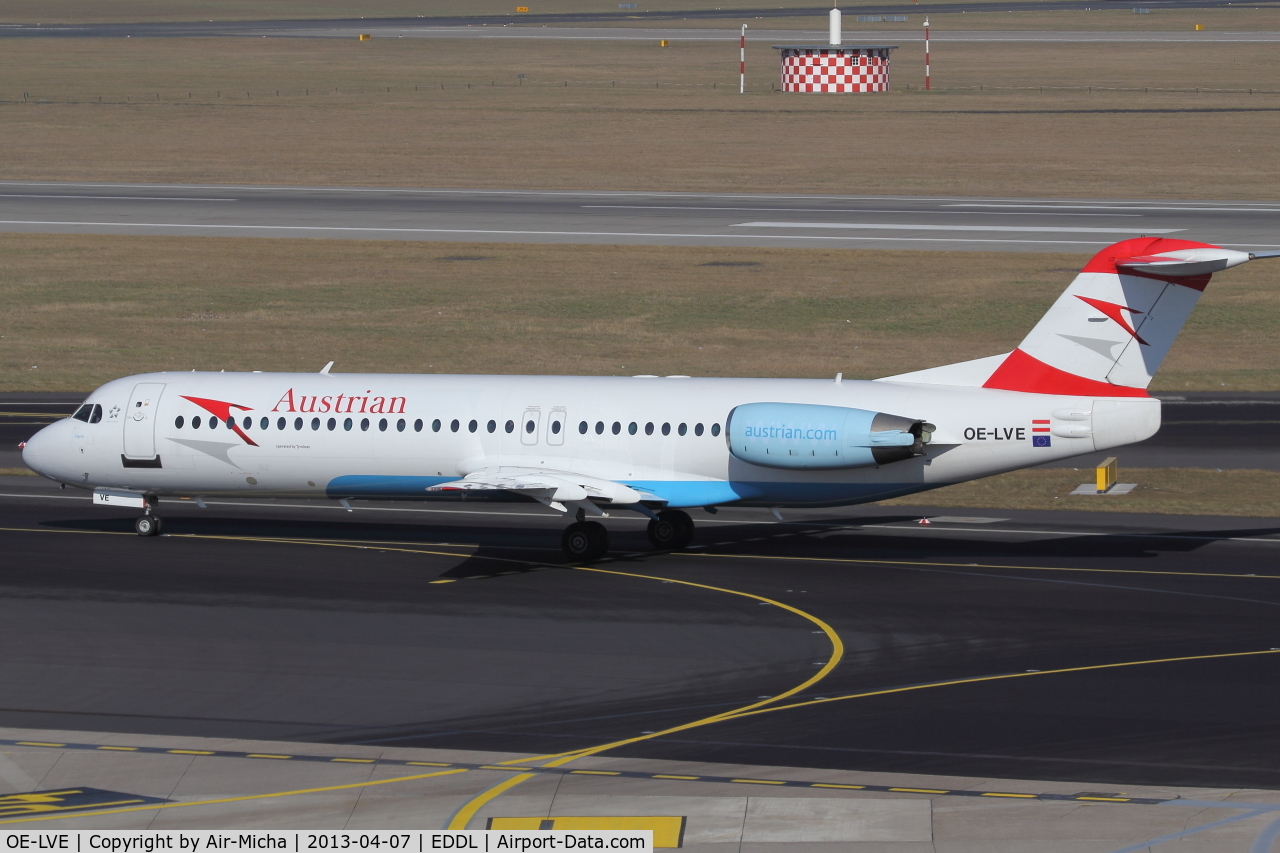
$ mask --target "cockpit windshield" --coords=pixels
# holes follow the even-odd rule
[[[88,423],[95,424],[100,422],[102,417],[102,408],[100,404],[93,404],[85,403],[72,416],[72,418]]]

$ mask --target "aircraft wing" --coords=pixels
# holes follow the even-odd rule
[[[614,481],[562,470],[504,466],[495,466],[475,471],[458,480],[440,484],[427,488],[429,492],[463,491],[503,491],[522,494],[561,512],[580,509],[591,515],[607,516],[600,506],[621,505],[640,510],[643,502],[666,503],[662,499]]]

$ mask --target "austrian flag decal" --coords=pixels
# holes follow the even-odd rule
[[[1051,447],[1050,426],[1051,420],[1045,419],[1032,420],[1032,447]]]

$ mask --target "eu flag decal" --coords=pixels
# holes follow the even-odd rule
[[[1051,437],[1047,435],[1036,435],[1032,437],[1033,447],[1051,447]]]

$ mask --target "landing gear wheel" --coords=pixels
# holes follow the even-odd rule
[[[694,523],[688,514],[679,510],[668,510],[658,513],[657,519],[650,521],[647,530],[648,538],[655,548],[662,550],[680,550],[686,548],[692,540],[694,533]]]
[[[135,530],[138,535],[146,537],[155,536],[161,534],[162,522],[159,517],[152,515],[145,515],[135,520]]]
[[[566,555],[573,560],[591,561],[602,557],[609,551],[609,539],[607,529],[597,522],[577,522],[567,527],[562,536],[562,547]]]

